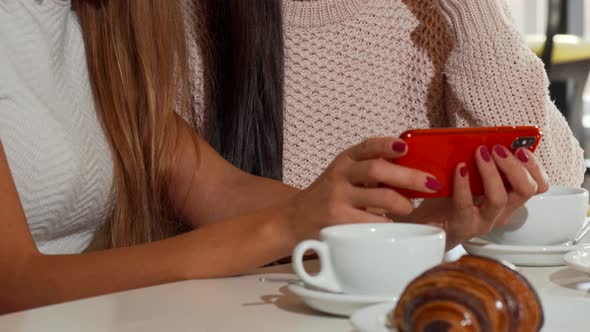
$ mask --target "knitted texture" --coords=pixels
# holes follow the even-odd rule
[[[96,230],[107,218],[111,206],[110,195],[113,178],[113,163],[108,142],[105,137],[95,110],[86,64],[83,39],[75,15],[70,8],[69,1],[28,1],[0,0],[0,138],[6,153],[9,165],[33,238],[41,252],[49,254],[72,253],[80,252],[88,246]]]
[[[544,133],[538,152],[552,184],[581,185],[584,172],[583,153],[562,116],[548,97],[548,81],[541,62],[527,47],[511,19],[504,0],[283,0],[285,53],[284,182],[302,188],[310,184],[339,152],[371,136],[396,136],[410,128],[516,125],[539,125]],[[195,109],[200,122],[199,131],[204,132],[207,126],[203,97],[202,70],[198,42],[189,44],[193,73]],[[188,30],[194,35],[199,14],[188,9]]]
[[[199,45],[204,45],[205,38],[202,33],[206,30],[203,25],[203,20],[197,19],[197,15],[201,12],[201,8],[198,4],[198,1],[186,0],[183,3],[183,12],[188,13],[192,13],[192,15],[185,15],[186,22],[185,31],[187,38],[187,47],[190,52],[190,56],[188,61],[191,72],[191,83],[193,91],[198,91],[198,93],[191,93],[191,98],[193,106],[195,110],[205,110],[205,99],[203,98],[204,84],[204,74],[202,61],[203,57],[201,53],[204,49]],[[208,122],[208,118],[206,112],[198,111],[194,114],[196,123],[198,123],[200,128],[204,128]],[[200,132],[204,137],[206,133]],[[183,114],[186,121],[188,119]]]

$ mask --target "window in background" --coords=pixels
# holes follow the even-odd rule
[[[542,42],[546,29],[548,0],[503,0],[508,3],[519,30],[531,40],[539,40],[540,36]],[[566,21],[565,25],[566,33],[576,35],[586,39],[590,40],[590,0],[561,0],[566,1],[567,5]],[[558,105],[563,104],[566,98],[571,97],[574,87],[571,81],[567,83],[561,82],[553,82],[552,91],[552,96]],[[590,128],[590,84],[586,84],[583,99],[582,128]],[[586,129],[582,129],[585,133],[578,137],[586,152],[586,156],[590,156],[590,132]],[[590,177],[588,180],[587,187],[590,187]],[[537,38],[530,35],[537,35]]]
[[[545,31],[546,14],[547,6],[547,2],[542,0],[507,0],[507,2],[515,19],[519,29],[524,34],[543,34]]]

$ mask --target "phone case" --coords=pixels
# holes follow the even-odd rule
[[[401,189],[397,190],[408,198],[421,198],[444,197],[452,196],[453,180],[456,166],[462,162],[466,163],[470,179],[470,186],[473,196],[479,196],[483,194],[483,184],[475,163],[474,156],[477,148],[482,145],[487,146],[490,151],[497,144],[503,145],[513,153],[520,147],[525,147],[534,152],[540,142],[542,135],[539,129],[533,126],[507,127],[454,128],[432,129],[421,129],[406,131],[400,137],[408,144],[408,154],[395,160],[396,164],[428,172],[442,182],[444,188],[436,193],[430,194]]]

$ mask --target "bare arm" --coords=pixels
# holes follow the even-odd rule
[[[194,191],[195,202],[191,206],[200,207],[186,213],[196,225],[202,214],[205,221],[226,214],[237,214],[239,209],[226,213],[215,214],[215,209],[229,209],[233,202],[224,201],[236,188],[227,186],[224,169],[239,182],[241,175],[250,186],[244,191],[253,195],[251,203],[262,196],[269,200],[251,209],[267,206],[257,212],[212,223],[208,222],[192,232],[162,241],[131,247],[84,254],[66,255],[44,255],[39,253],[31,237],[3,149],[0,143],[0,277],[0,313],[10,312],[75,299],[180,280],[228,276],[239,274],[288,255],[298,241],[316,236],[321,228],[344,222],[380,222],[388,219],[366,212],[365,208],[378,208],[397,215],[410,213],[412,206],[408,200],[391,189],[379,187],[369,188],[360,184],[383,183],[390,186],[432,192],[424,185],[429,174],[414,170],[404,169],[383,160],[398,158],[400,154],[392,150],[393,138],[372,139],[341,153],[315,183],[306,189],[293,195],[291,189],[284,189],[280,183],[264,181],[257,184],[255,179],[228,166],[209,148],[197,138],[192,139],[189,128],[183,127],[179,136],[180,146],[187,146],[193,153],[182,153],[177,165],[194,165],[198,179],[171,189],[173,203],[176,208],[184,206],[187,191]],[[198,169],[210,163],[218,163],[219,168],[207,173],[208,180]],[[199,203],[200,195],[213,195],[211,208]],[[266,188],[271,194],[256,191]],[[191,169],[180,167],[174,172]]]
[[[179,211],[185,223],[194,228],[217,221],[265,208],[296,194],[299,190],[288,186],[276,181],[251,175],[241,171],[226,161],[220,156],[177,115],[177,121],[179,128],[179,138],[176,155],[178,161],[175,166],[170,192],[177,211]],[[207,156],[207,161],[203,162],[197,157],[200,155]],[[199,151],[195,150],[195,146],[199,147]]]
[[[124,290],[185,279],[234,275],[257,267],[288,254],[294,241],[282,233],[284,218],[271,210],[262,211],[256,214],[227,220],[181,236],[158,242],[127,248],[76,255],[43,255],[38,252],[29,232],[23,211],[11,176],[3,149],[0,144],[0,218],[2,225],[0,236],[0,286],[3,294],[0,298],[0,314],[32,307]],[[234,252],[240,252],[240,259],[235,259]]]

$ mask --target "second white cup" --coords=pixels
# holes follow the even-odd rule
[[[587,190],[575,187],[553,186],[545,193],[534,196],[527,201],[525,205],[516,210],[505,226],[499,227],[483,238],[487,239],[500,244],[511,245],[556,245],[574,239],[583,226],[587,215],[589,198],[589,194]]]
[[[293,266],[296,273],[305,284],[327,291],[358,295],[381,296],[398,296],[410,281],[426,270],[442,262],[445,248],[445,234],[443,230],[432,226],[400,223],[387,223],[385,224],[358,224],[334,226],[323,229],[320,233],[320,241],[310,240],[300,243],[295,249],[293,255]],[[312,277],[303,267],[303,255],[309,250],[313,250],[318,254],[321,265],[320,273]]]

